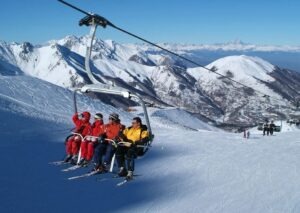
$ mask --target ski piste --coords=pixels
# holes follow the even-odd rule
[[[66,162],[62,160],[63,161],[57,161],[49,162],[50,165],[55,165],[56,166],[68,164],[68,162]]]

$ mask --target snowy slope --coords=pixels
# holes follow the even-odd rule
[[[0,103],[1,101],[0,110],[10,113],[20,114],[38,119],[46,120],[61,123],[67,122],[70,123],[69,119],[74,112],[73,103],[73,95],[71,91],[62,88],[41,80],[27,76],[20,76],[10,77],[0,76]],[[93,113],[104,111],[108,113],[115,112],[123,112],[113,107],[102,104],[100,101],[92,100],[79,94],[78,105],[78,110],[82,112],[87,110]]]
[[[300,168],[298,164],[300,150],[298,137],[300,130],[295,130],[288,133],[277,133],[272,137],[264,137],[260,134],[252,134],[249,140],[242,139],[242,135],[215,131],[192,131],[178,124],[184,123],[205,130],[209,127],[182,111],[174,109],[150,109],[151,119],[155,140],[149,152],[136,162],[136,172],[139,176],[133,181],[120,187],[115,187],[120,179],[111,179],[109,174],[70,181],[68,177],[87,172],[90,168],[85,168],[66,173],[60,171],[64,166],[57,167],[47,163],[62,158],[64,154],[63,140],[68,133],[67,129],[71,127],[69,120],[73,110],[69,107],[70,92],[39,80],[26,77],[1,77],[1,106],[0,110],[2,138],[0,152],[1,170],[4,174],[0,176],[0,196],[1,200],[0,211],[12,213],[19,212],[135,212],[241,212],[247,213],[254,212],[299,212],[300,190],[299,183]],[[131,115],[100,103],[81,98],[81,108],[87,108],[92,111],[100,111],[106,115],[112,111],[117,111],[121,116],[123,122],[129,125]],[[44,115],[40,115],[41,108],[43,108]],[[35,94],[35,98],[31,98],[30,94]],[[135,113],[140,114],[139,108]],[[48,100],[47,104],[42,104]]]
[[[271,95],[276,95],[276,93],[271,91],[267,86],[261,85],[259,81],[266,81],[271,82],[276,80],[269,75],[269,74],[275,70],[274,66],[266,61],[256,57],[251,57],[243,55],[239,56],[231,56],[220,59],[212,63],[207,66],[208,69],[215,70],[219,73],[223,75],[228,76],[235,80],[248,86],[257,89],[263,93],[267,93]],[[207,85],[200,84],[211,88],[215,85],[221,85],[218,83],[220,76],[216,75],[209,71],[202,68],[193,68],[188,70],[188,72],[197,79]],[[261,86],[262,88],[258,87]]]
[[[259,58],[242,55],[243,56],[229,56],[218,60],[208,65],[207,68],[214,70],[219,73],[243,84],[255,89],[256,91],[233,83],[224,78],[213,73],[203,68],[191,68],[186,71],[196,79],[198,84],[224,111],[224,116],[220,118],[220,122],[231,123],[239,122],[244,123],[258,122],[264,118],[269,118],[274,116],[274,114],[284,112],[288,114],[293,112],[294,108],[292,104],[283,98],[285,95],[279,91],[288,91],[289,90],[282,87],[286,84],[277,84],[282,81],[275,76],[282,71],[271,64]],[[291,91],[297,98],[298,90],[298,85],[296,90]],[[266,99],[263,94],[269,95],[272,99]],[[287,84],[292,84],[293,79],[291,79]]]
[[[69,88],[74,87],[84,82],[84,77],[82,72],[84,71],[82,64],[85,60],[81,56],[60,45],[56,44],[35,47],[29,43],[25,43],[21,44],[16,44],[12,45],[10,49],[14,53],[14,57],[16,65],[25,73],[32,76],[39,78],[60,86]]]
[[[251,57],[243,55],[239,56],[229,56],[218,60],[206,66],[209,69],[214,70],[223,75],[231,78],[238,82],[239,82],[257,90],[263,94],[267,94],[272,97],[276,98],[281,99],[281,96],[262,82],[266,82],[271,83],[277,81],[270,74],[275,71],[275,67],[271,64],[261,59],[256,57]],[[192,68],[187,70],[189,74],[196,78],[199,83],[203,89],[209,93],[213,93],[217,91],[225,88],[230,89],[232,93],[236,93],[236,88],[232,86],[237,86],[241,88],[240,84],[231,86],[231,82],[225,79],[226,80],[220,82],[221,77],[203,68]],[[244,94],[245,98],[249,98],[249,94]],[[261,96],[259,93],[257,96]],[[242,94],[245,92],[241,92]]]
[[[294,109],[295,101],[299,97],[300,83],[300,74],[296,72],[279,68],[260,58],[243,55],[220,58],[207,66],[207,68],[214,69],[221,73],[258,90],[263,93],[279,99],[279,101],[269,100],[248,88],[244,88],[218,76],[202,68],[187,68],[185,63],[177,58],[169,56],[146,45],[119,44],[111,40],[103,41],[97,38],[92,51],[92,58],[91,68],[101,81],[110,84],[114,84],[130,90],[144,97],[147,102],[159,106],[173,106],[185,109],[217,124],[238,126],[243,125],[252,126],[259,121],[271,117],[277,120],[281,117],[286,119]],[[60,40],[54,40],[40,46],[34,46],[29,43],[18,44],[16,43],[8,44],[4,42],[0,43],[0,68],[4,67],[6,71],[3,75],[10,73],[22,73],[42,79],[59,86],[72,89],[88,82],[87,76],[84,70],[84,63],[85,49],[88,41],[87,37],[68,36]],[[185,55],[190,49],[186,46],[175,45],[171,47],[166,44],[169,48]],[[115,100],[116,105],[125,105],[119,100]],[[233,44],[241,47],[245,44]]]
[[[144,157],[137,160],[135,173],[139,175],[134,181],[120,187],[115,187],[120,179],[111,179],[111,174],[70,181],[68,177],[85,173],[92,168],[84,168],[71,172],[60,172],[68,166],[58,166],[48,165],[50,161],[60,160],[64,155],[64,138],[72,127],[70,119],[73,112],[71,99],[72,93],[65,89],[32,77],[22,75],[20,76],[0,76],[0,127],[1,131],[0,156],[2,174],[0,178],[0,212],[14,213],[21,212],[126,212],[244,212],[299,212],[300,190],[299,185],[300,167],[297,162],[299,161],[299,130],[295,129],[291,132],[279,133],[272,137],[263,137],[259,134],[252,134],[250,139],[245,141],[240,134],[226,133],[204,123],[182,110],[172,108],[164,109],[151,108],[149,112],[155,139],[150,150]],[[129,125],[132,117],[142,113],[139,108],[131,114],[79,95],[79,108],[93,112],[102,112],[107,122],[107,115],[112,112],[119,113],[124,124]],[[195,132],[192,128],[200,130]]]
[[[170,128],[176,129],[180,128],[184,128],[188,130],[201,131],[220,131],[219,129],[212,126],[198,119],[185,111],[185,110],[173,108],[167,108],[163,109],[159,109],[161,110],[154,109],[150,109],[150,114],[157,127]]]

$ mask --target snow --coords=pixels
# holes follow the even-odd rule
[[[84,168],[69,172],[60,172],[65,166],[52,166],[48,162],[59,160],[64,156],[64,140],[72,126],[70,121],[72,113],[72,92],[29,76],[0,76],[0,124],[1,132],[0,155],[1,169],[0,184],[1,212],[121,212],[231,212],[271,212],[300,212],[300,187],[299,182],[300,172],[299,157],[300,150],[299,129],[294,127],[289,131],[277,133],[273,136],[263,137],[261,133],[251,133],[250,139],[244,139],[241,134],[228,133],[217,130],[179,109],[172,108],[162,109],[150,108],[149,113],[155,139],[149,152],[143,157],[137,160],[135,173],[139,175],[132,182],[116,188],[119,179],[111,179],[109,174],[95,176],[71,181],[66,178],[87,172],[90,168]],[[142,114],[139,108],[131,114],[85,97],[79,96],[80,108],[94,113],[100,111],[104,114],[107,122],[107,115],[113,111],[119,113],[124,124],[129,125],[131,117]],[[192,127],[202,131],[195,131],[186,127]]]
[[[266,100],[263,95],[255,92],[248,88],[244,88],[202,68],[184,68],[187,64],[175,57],[165,54],[146,45],[126,44],[119,44],[115,41],[95,39],[91,56],[91,69],[104,83],[120,85],[132,91],[136,91],[141,95],[147,98],[147,102],[154,103],[160,106],[174,106],[184,108],[191,112],[200,114],[211,119],[224,123],[240,122],[246,125],[252,125],[262,113],[268,117],[271,110],[275,118],[279,114],[288,116],[291,112],[298,89],[293,72],[283,70],[274,66],[268,62],[259,58],[242,55],[222,58],[223,54],[218,55],[219,59],[206,66],[209,68],[216,67],[222,75],[233,75],[233,79],[270,96],[272,100]],[[88,37],[68,36],[62,39],[50,41],[46,44],[41,46],[35,46],[27,42],[22,44],[0,42],[0,68],[2,75],[15,75],[22,74],[35,77],[65,88],[73,89],[89,82],[84,67],[84,59]],[[203,52],[192,52],[187,49],[188,45],[175,45],[163,44],[169,48],[200,63],[198,56],[208,58]],[[226,46],[239,46],[243,47],[248,44],[238,41],[224,45]],[[282,112],[278,114],[278,106],[282,107]],[[241,54],[236,51],[229,54]],[[275,104],[274,98],[280,99]],[[240,110],[243,116],[238,116]],[[288,81],[293,83],[286,86]],[[284,78],[282,73],[287,73]],[[282,94],[280,90],[286,90]],[[241,53],[248,54],[246,51]]]
[[[176,129],[181,128],[185,128],[190,130],[201,131],[222,131],[196,118],[182,109],[172,108],[166,108],[164,109],[156,110],[150,109],[150,114],[152,118],[155,122],[157,127],[158,126],[166,128],[172,128],[172,127]]]
[[[229,70],[233,75],[233,79],[242,83],[252,86],[258,84],[257,79],[264,81],[275,81],[269,74],[275,69],[273,65],[259,58],[242,55],[240,56],[230,56],[222,58],[206,66],[209,69],[213,70],[213,68],[217,68],[216,72],[226,76],[226,74]],[[219,76],[202,68],[191,68],[187,71],[197,79],[201,78],[202,79],[207,78],[210,80],[215,80]],[[210,73],[207,75],[205,74]]]
[[[243,55],[239,56],[230,56],[219,59],[205,67],[211,70],[216,70],[216,72],[224,76],[228,76],[236,81],[241,83],[249,87],[253,88],[263,94],[267,94],[274,98],[279,100],[283,98],[280,95],[270,88],[261,82],[266,82],[271,83],[276,80],[269,74],[274,71],[275,67],[268,62],[260,58]],[[213,91],[223,87],[223,88],[229,88],[226,84],[222,83],[220,85],[220,76],[206,69],[202,68],[190,68],[186,71],[193,76],[206,91]],[[258,99],[261,99],[261,94],[258,94]],[[239,87],[241,85],[235,85]]]

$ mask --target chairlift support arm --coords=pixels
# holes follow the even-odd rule
[[[145,103],[140,95],[132,94],[131,92],[127,91],[120,87],[115,86],[111,86],[103,84],[97,80],[91,71],[90,66],[90,61],[92,50],[93,43],[94,41],[97,28],[100,24],[104,29],[108,25],[115,28],[117,27],[100,15],[89,13],[81,9],[62,0],[57,0],[60,2],[86,15],[86,16],[79,21],[79,25],[81,26],[85,25],[90,27],[89,40],[86,51],[85,62],[85,66],[87,74],[89,78],[93,84],[84,86],[80,89],[74,90],[74,108],[77,113],[77,106],[76,95],[79,90],[84,93],[93,92],[116,95],[122,96],[126,98],[135,98],[139,102],[143,109],[144,113],[145,120],[148,128],[149,133],[151,138],[153,138],[151,127],[147,110]]]
[[[150,136],[152,136],[152,131],[151,127],[147,110],[145,103],[141,97],[139,95],[133,94],[130,92],[120,87],[114,86],[110,86],[102,84],[89,84],[91,85],[86,85],[81,88],[80,91],[83,93],[95,92],[98,93],[116,95],[122,96],[125,98],[129,98],[127,99],[133,98],[137,100],[143,108],[145,120],[147,125]]]

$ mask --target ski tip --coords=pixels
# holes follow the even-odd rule
[[[116,184],[116,187],[119,187],[123,185],[128,182],[128,180],[124,180],[121,182]]]
[[[116,184],[117,187],[121,186],[125,184],[134,180],[134,178],[129,178],[131,179],[125,178],[124,180]]]
[[[70,177],[66,179],[70,180],[73,180],[79,178],[77,177]]]

